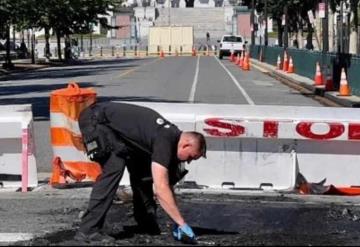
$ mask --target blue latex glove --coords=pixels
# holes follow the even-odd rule
[[[189,225],[185,224],[184,225],[180,227],[176,225],[174,227],[172,232],[173,234],[174,239],[180,241],[187,243],[196,243],[196,237],[192,229]]]

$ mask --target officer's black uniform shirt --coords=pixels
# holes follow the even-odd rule
[[[102,103],[103,110],[111,128],[120,133],[120,136],[124,136],[137,145],[131,145],[138,149],[143,150],[151,156],[151,160],[160,164],[169,169],[173,163],[177,164],[180,162],[177,158],[177,147],[181,132],[175,125],[171,123],[155,111],[149,108],[139,106],[131,104],[107,102],[109,103]]]

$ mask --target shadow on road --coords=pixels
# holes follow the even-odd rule
[[[50,95],[51,91],[64,88],[67,84],[58,84],[49,86],[45,85],[19,86],[8,87],[7,92],[0,92],[0,96],[10,96],[16,94],[24,94],[34,92],[44,92],[49,91],[49,96],[47,97],[16,98],[10,98],[0,99],[0,105],[10,105],[31,104],[32,106],[33,116],[34,120],[41,121],[46,121],[50,119]],[[186,101],[176,101],[163,99],[150,96],[148,97],[128,96],[123,97],[98,97],[97,100],[99,102],[114,101],[126,101],[133,102],[131,101],[154,102],[182,103]],[[82,87],[103,87],[103,86],[90,83],[78,83]]]

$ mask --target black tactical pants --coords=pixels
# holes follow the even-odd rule
[[[131,185],[133,192],[134,216],[141,229],[149,233],[156,234],[161,233],[156,222],[156,204],[153,197],[152,181],[145,178],[151,177],[151,161],[149,157],[127,149],[126,144],[107,128],[99,113],[100,109],[93,107],[84,110],[79,119],[79,125],[84,139],[98,135],[100,139],[106,138],[100,142],[107,146],[110,145],[111,148],[106,149],[106,155],[102,155],[102,159],[96,160],[102,166],[102,173],[94,184],[90,197],[88,209],[81,222],[79,231],[89,234],[99,231],[103,228],[107,212],[110,208],[126,166],[129,172]]]
[[[160,234],[160,229],[157,223],[156,216],[156,211],[157,207],[156,203],[154,199],[153,186],[153,182],[151,174],[151,159],[147,156],[140,153],[136,155],[131,155],[129,160],[127,160],[127,167],[130,177],[130,181],[133,194],[134,217],[139,227],[139,231],[150,234]]]
[[[125,168],[125,163],[124,159],[117,156],[111,153],[110,156],[102,165],[102,172],[100,176],[94,185],[91,193],[88,207],[87,212],[82,219],[80,227],[80,231],[86,234],[90,234],[99,231],[103,228],[107,212],[108,212],[111,206]]]

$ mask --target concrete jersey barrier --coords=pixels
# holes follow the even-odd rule
[[[0,137],[0,183],[2,188],[20,188],[21,186],[23,192],[27,191],[28,187],[36,187],[38,184],[36,162],[34,151],[33,130],[33,118],[31,105],[7,105],[5,106],[0,106],[0,130],[1,128]]]
[[[281,190],[294,188],[297,174],[299,170],[309,181],[319,181],[326,177],[328,183],[337,186],[353,186],[360,185],[360,168],[358,164],[360,157],[360,109],[348,108],[338,108],[275,106],[228,105],[202,104],[131,102],[123,102],[146,106],[152,108],[177,125],[183,130],[195,130],[202,133],[206,136],[208,147],[207,158],[192,162],[189,166],[189,172],[184,181],[193,181],[200,185],[208,186],[212,188],[255,189],[274,189]]]

